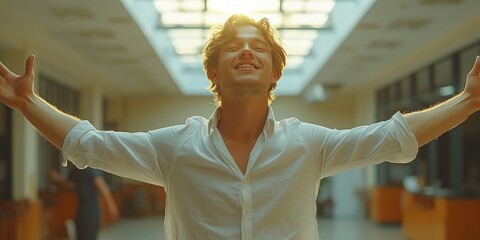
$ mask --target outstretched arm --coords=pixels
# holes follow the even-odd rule
[[[477,56],[476,60],[472,69],[467,76],[465,89],[459,94],[444,102],[430,108],[423,110],[406,114],[405,117],[418,142],[418,145],[421,146],[437,138],[447,131],[455,127],[466,119],[473,113],[479,110],[480,106],[480,56]]]
[[[12,72],[0,62],[0,101],[13,109],[21,111],[31,124],[47,139],[56,147],[61,149],[65,138],[68,133],[80,120],[77,118],[64,113],[59,110],[34,93],[33,88],[34,78],[35,80],[34,71],[35,56],[31,55],[26,62],[25,73],[22,75],[17,75]]]

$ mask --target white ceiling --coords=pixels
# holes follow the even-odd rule
[[[120,0],[88,0],[76,1],[54,0],[0,0],[0,50],[11,49],[29,49],[37,55],[44,72],[72,78],[79,82],[68,81],[73,85],[101,85],[112,94],[127,95],[154,93],[173,95],[182,94],[149,41]],[[316,64],[310,65],[308,71],[314,71],[310,78],[301,88],[310,89],[314,83],[322,83],[330,93],[347,92],[373,83],[378,85],[381,81],[391,81],[451,52],[474,41],[480,40],[480,0],[377,0],[372,3],[370,8],[357,24],[342,37],[337,37],[335,44],[330,43],[339,30],[333,24],[331,32],[325,31],[317,40],[315,53],[322,56]],[[348,14],[333,16],[338,21],[349,18]],[[351,0],[349,4],[359,4],[368,0]],[[329,45],[329,49],[322,50],[325,45]]]
[[[279,28],[285,48],[288,53],[287,65],[283,73],[282,82],[275,91],[282,95],[298,95],[316,72],[323,57],[328,51],[316,51],[322,54],[311,54],[312,46],[318,35],[328,33],[332,39],[331,43],[339,43],[338,38],[343,37],[348,33],[345,26],[353,26],[369,7],[372,0],[362,0],[361,4],[357,2],[340,0],[337,5],[334,0],[265,0],[248,8],[248,4],[254,4],[256,0],[154,0],[121,0],[142,29],[150,43],[183,93],[190,95],[200,94],[207,95],[211,93],[204,87],[209,83],[203,71],[202,59],[200,50],[209,34],[209,28],[214,24],[223,24],[226,19],[235,13],[245,13],[257,19],[268,17],[272,24]],[[348,18],[328,18],[334,5],[336,12],[344,14],[349,13]],[[190,3],[189,9],[173,7],[169,7],[170,3]],[[331,25],[336,25],[335,31],[329,31]],[[328,44],[330,48],[337,44]],[[160,8],[160,15],[155,9]],[[183,30],[179,38],[179,30]],[[189,52],[182,56],[182,52]],[[188,61],[184,60],[188,55]],[[300,9],[304,7],[309,9]]]

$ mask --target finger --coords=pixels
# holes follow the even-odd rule
[[[31,55],[27,58],[26,63],[25,71],[24,75],[34,76],[34,67],[35,59],[35,55]]]

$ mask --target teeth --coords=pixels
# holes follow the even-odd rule
[[[255,67],[249,64],[243,64],[239,66],[239,69],[252,69]]]

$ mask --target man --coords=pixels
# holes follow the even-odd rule
[[[391,120],[348,130],[336,130],[305,123],[293,118],[279,121],[275,120],[269,103],[273,98],[271,92],[280,78],[285,64],[285,53],[277,39],[276,32],[265,19],[256,22],[242,15],[234,15],[226,21],[225,25],[217,30],[206,44],[204,66],[219,106],[210,119],[191,117],[185,124],[156,130],[145,133],[127,133],[98,131],[87,122],[58,111],[32,91],[34,56],[27,58],[25,75],[16,76],[1,65],[0,100],[7,105],[22,112],[39,131],[56,146],[62,149],[66,164],[68,159],[81,169],[88,166],[101,169],[118,175],[164,186],[167,193],[167,206],[165,218],[165,228],[167,239],[318,239],[315,213],[315,202],[321,178],[352,168],[366,166],[386,161],[395,162],[409,162],[416,156],[419,146],[423,145],[462,122],[480,107],[480,56],[468,76],[465,90],[451,99],[429,109],[403,115],[397,112]]]

